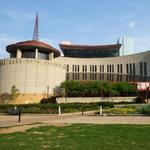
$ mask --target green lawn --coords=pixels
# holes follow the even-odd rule
[[[37,128],[33,128],[21,133],[22,132],[7,134],[0,134],[0,150],[15,150],[19,149],[24,150],[37,150],[45,149],[64,150],[149,150],[150,148],[150,126],[148,125],[93,125],[73,124],[75,125],[70,125],[61,127],[55,126],[46,126]]]

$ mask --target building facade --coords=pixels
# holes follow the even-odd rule
[[[82,81],[97,80],[106,80],[110,82],[150,82],[150,51],[143,52],[141,53],[123,56],[118,56],[121,44],[103,45],[93,46],[85,45],[60,44],[60,48],[64,54],[64,56],[60,56],[60,51],[56,49],[49,45],[39,41],[33,40],[12,44],[7,46],[6,49],[10,54],[10,58],[6,59],[0,59],[0,103],[11,103],[15,104],[24,103],[37,103],[43,98],[54,94],[54,89],[62,82],[66,80],[78,80]],[[11,87],[14,85],[19,89],[20,93],[19,97],[15,100],[4,99],[6,93],[10,93]]]
[[[38,103],[43,98],[49,97],[50,95],[54,95],[54,91],[57,90],[61,83],[66,80],[77,80],[81,81],[98,80],[105,80],[111,82],[123,82],[121,81],[130,82],[150,82],[150,51],[145,52],[131,55],[125,55],[132,50],[132,44],[129,39],[123,39],[116,44],[102,45],[75,45],[68,41],[63,43],[59,44],[60,50],[57,49],[46,43],[39,41],[38,20],[38,15],[37,13],[34,30],[33,40],[25,41],[12,44],[6,47],[6,51],[10,54],[10,58],[6,59],[0,59],[0,103],[15,104]],[[10,99],[10,93],[13,86],[16,86],[20,93],[16,99]],[[64,56],[60,56],[61,52],[61,50]]]
[[[122,37],[118,39],[118,44],[121,44],[120,52],[120,56],[123,56],[133,54],[134,47],[133,49],[134,45],[133,47],[133,39],[130,37]]]

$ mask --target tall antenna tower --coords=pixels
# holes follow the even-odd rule
[[[38,18],[38,14],[37,12],[36,16],[34,28],[33,39],[34,40],[39,40],[39,31]]]

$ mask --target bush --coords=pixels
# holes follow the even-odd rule
[[[108,102],[100,102],[98,103],[75,103],[59,104],[59,105],[56,103],[47,103],[39,104],[41,103],[37,104],[27,104],[17,105],[16,104],[17,108],[21,108],[23,111],[23,113],[42,113],[57,114],[58,112],[58,107],[60,104],[62,111],[62,113],[74,112],[78,112],[82,110],[83,107],[84,111],[98,110],[100,105],[101,106],[104,108],[114,108],[114,103]],[[7,113],[9,109],[15,108],[14,107],[14,105],[0,105],[0,113]]]
[[[53,114],[57,114],[58,112],[58,107],[60,104],[62,112],[62,113],[77,112],[82,111],[82,107],[84,111],[100,110],[99,109],[100,105],[101,106],[105,109],[106,108],[114,108],[114,104],[117,105],[115,104],[120,104],[120,103],[106,102],[96,102],[98,103],[93,102],[95,103],[66,103],[62,104],[52,103],[47,103],[31,104],[27,104],[17,105],[16,104],[17,108],[21,108],[23,111],[23,113],[38,113]],[[2,104],[4,105],[0,105],[0,113],[7,113],[9,109],[15,108],[14,107],[14,105],[6,105]],[[125,104],[128,104],[126,101]],[[123,104],[123,102],[121,103],[122,104]]]
[[[113,114],[121,114],[125,115],[130,114],[136,114],[137,113],[136,109],[131,107],[126,107],[128,108],[118,108],[106,109],[105,108],[104,113]]]
[[[141,95],[139,96],[135,99],[135,103],[146,103],[145,97]]]
[[[105,81],[89,81],[85,82],[77,81],[66,81],[61,83],[60,88],[64,90],[65,96],[70,97],[93,97],[102,96],[107,97],[111,95],[114,96],[133,96],[137,95],[137,89],[135,85],[132,85],[126,82],[119,82],[110,84],[109,82]]]
[[[57,103],[56,98],[55,96],[48,98],[44,98],[39,102],[42,104],[53,103]]]
[[[142,105],[138,107],[137,106],[137,111],[141,114],[146,114],[150,115],[150,105]]]

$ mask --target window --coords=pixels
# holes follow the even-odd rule
[[[76,71],[75,70],[75,66],[73,64],[72,66],[72,72]]]
[[[31,50],[27,50],[29,51],[23,51],[22,54],[22,58],[35,58],[35,51]]]
[[[48,60],[49,56],[48,53],[44,52],[40,52],[39,50],[38,55],[38,59],[41,59]],[[34,57],[35,57],[35,56],[34,55]]]
[[[147,76],[147,64],[148,63],[144,62],[144,76]]]
[[[79,69],[79,65],[73,65],[72,68],[72,72],[79,72],[80,70]]]
[[[85,72],[87,72],[87,65],[85,65]]]
[[[85,73],[82,74],[82,79],[85,80],[87,80],[87,74]]]
[[[67,72],[69,72],[69,65],[67,63]]]
[[[92,72],[92,65],[90,65],[90,72]]]
[[[16,52],[11,52],[10,57],[11,58],[16,58]]]
[[[79,73],[73,73],[73,80],[79,80]]]
[[[77,72],[77,65],[75,65],[75,72]]]
[[[114,65],[112,65],[112,73],[114,73]]]
[[[133,73],[135,76],[135,63],[133,63]]]
[[[104,65],[102,65],[102,72],[104,73],[105,72],[104,67]]]
[[[107,65],[107,74],[109,71],[109,65]]]
[[[95,64],[95,72],[97,72],[97,66]]]
[[[126,72],[128,75],[129,71],[129,67],[127,63],[126,65]]]
[[[97,66],[95,65],[90,65],[90,72],[97,72]]]
[[[120,71],[119,68],[119,64],[117,64],[117,73],[121,72]]]
[[[87,72],[87,65],[83,65],[82,68],[82,72]]]
[[[132,74],[132,64],[130,62],[129,66],[130,64],[130,74]]]
[[[140,62],[140,75],[143,75],[143,64],[144,63]]]
[[[79,73],[79,65],[77,65],[78,70],[77,70]]]
[[[75,77],[73,72],[72,76],[72,80],[75,80]]]
[[[109,69],[111,70],[109,70],[111,74],[112,70],[111,65],[109,66],[110,68]]]
[[[66,80],[69,80],[69,74],[66,74]]]
[[[123,68],[121,63],[120,66],[120,73],[123,73]]]
[[[102,68],[100,64],[99,68],[100,66],[100,72],[102,72]]]
[[[95,49],[91,50],[87,49],[85,50],[79,49],[81,50],[69,49],[69,52],[68,50],[64,50],[64,56],[71,57],[86,58],[95,58],[108,57],[112,57],[119,56],[119,50],[117,49],[112,50],[110,49],[107,50],[103,49],[93,50]]]

